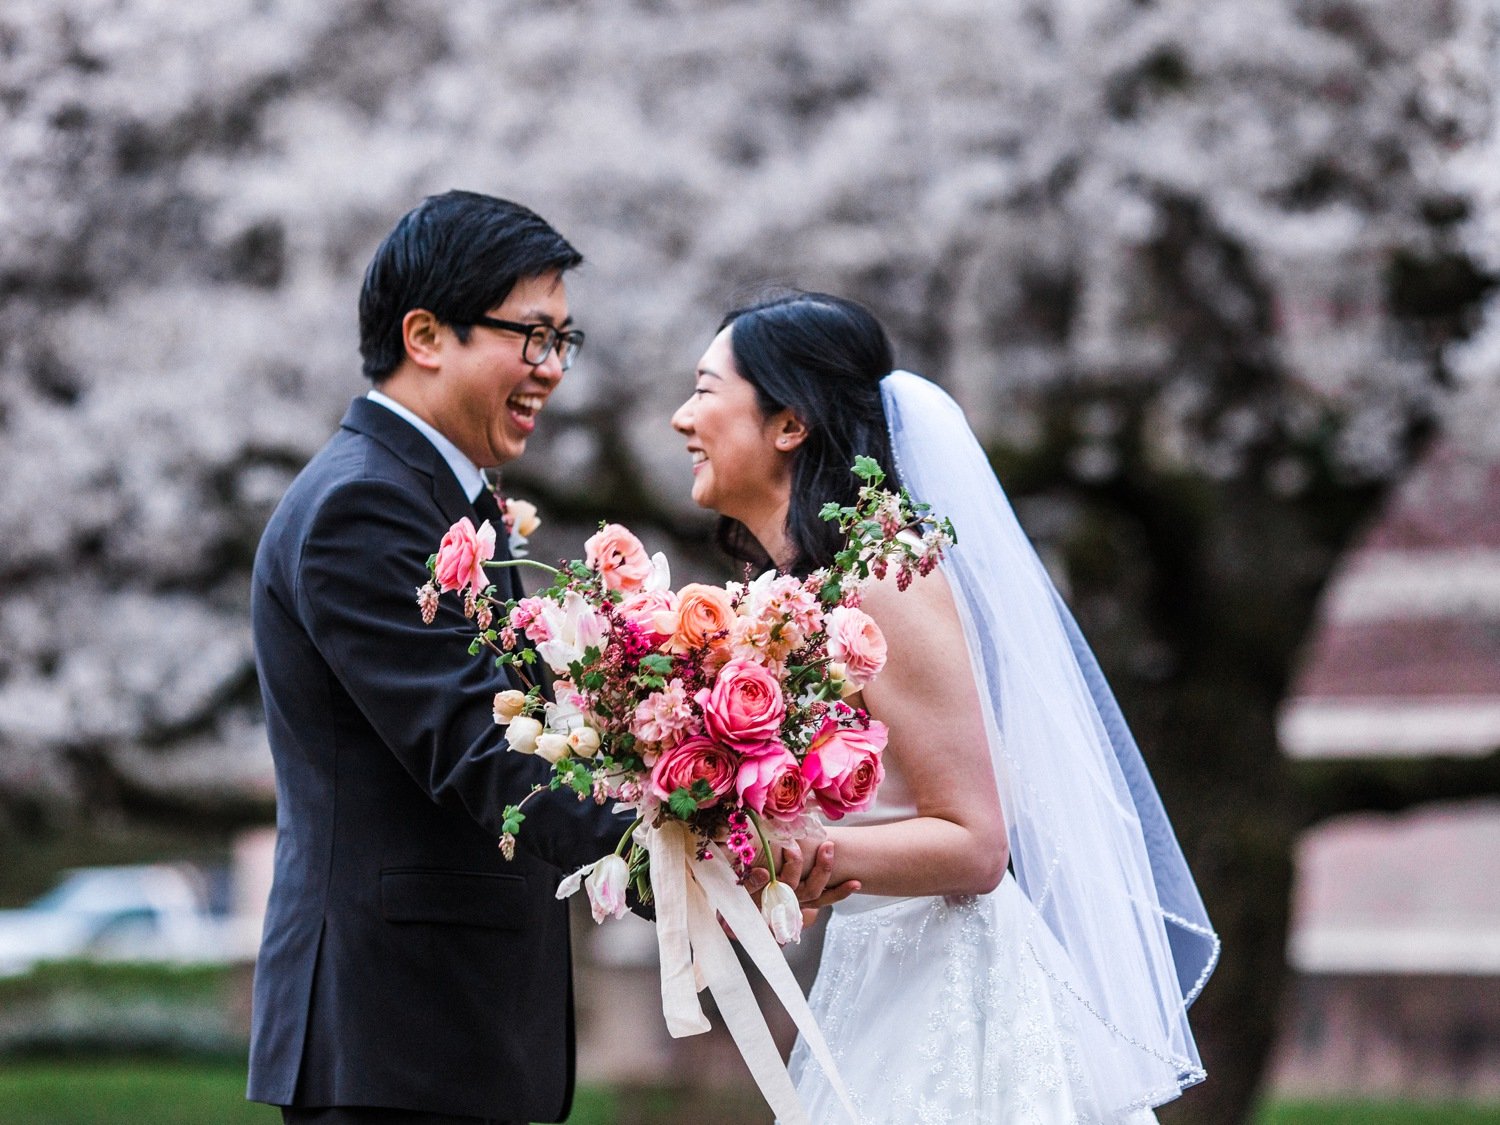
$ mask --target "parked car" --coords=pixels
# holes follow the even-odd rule
[[[0,977],[22,974],[40,962],[78,958],[108,961],[223,962],[243,955],[241,932],[231,919],[208,911],[198,883],[187,870],[167,865],[77,868],[66,872],[57,886],[24,908],[0,911]]]

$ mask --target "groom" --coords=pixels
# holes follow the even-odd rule
[[[373,390],[352,402],[338,431],[291,485],[265,530],[253,568],[252,615],[256,653],[276,774],[278,831],[273,884],[256,972],[248,1098],[282,1106],[285,1121],[302,1124],[560,1121],[568,1114],[575,1074],[567,909],[553,895],[561,875],[612,850],[629,821],[569,794],[548,792],[531,801],[513,862],[498,850],[503,810],[547,777],[545,762],[508,751],[490,710],[493,694],[510,685],[486,658],[470,657],[458,599],[445,597],[433,626],[424,625],[414,596],[443,533],[459,518],[500,520],[480,471],[520,457],[540,413],[583,340],[570,315],[564,276],[582,257],[559,233],[526,207],[483,195],[451,191],[428,199],[399,221],[368,266],[359,303],[360,350]],[[493,571],[502,592],[517,590],[512,569]]]

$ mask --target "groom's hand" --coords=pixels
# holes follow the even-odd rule
[[[814,847],[810,854],[804,854],[800,841],[791,842],[784,846],[777,878],[791,887],[804,908],[813,910],[841,901],[860,890],[861,884],[856,880],[849,880],[829,888],[828,883],[833,869],[834,843],[826,840]]]

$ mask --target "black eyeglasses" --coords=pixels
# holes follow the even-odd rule
[[[564,371],[569,370],[586,337],[582,330],[560,330],[551,325],[543,323],[525,323],[503,320],[487,316],[479,316],[468,322],[469,326],[482,326],[524,335],[525,339],[522,354],[524,362],[537,367],[545,361],[554,348],[559,358],[560,367]]]

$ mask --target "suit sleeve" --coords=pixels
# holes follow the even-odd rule
[[[511,685],[489,656],[468,654],[473,632],[453,594],[445,594],[433,625],[423,624],[416,602],[416,589],[427,580],[426,562],[448,527],[430,499],[386,480],[361,480],[344,485],[326,497],[312,521],[298,563],[297,608],[321,654],[361,712],[417,785],[439,804],[464,813],[498,838],[505,806],[517,803],[550,775],[544,761],[510,751],[492,715],[493,694]],[[567,791],[540,793],[525,805],[526,820],[517,838],[518,847],[566,871],[594,860],[614,848],[629,821]]]

